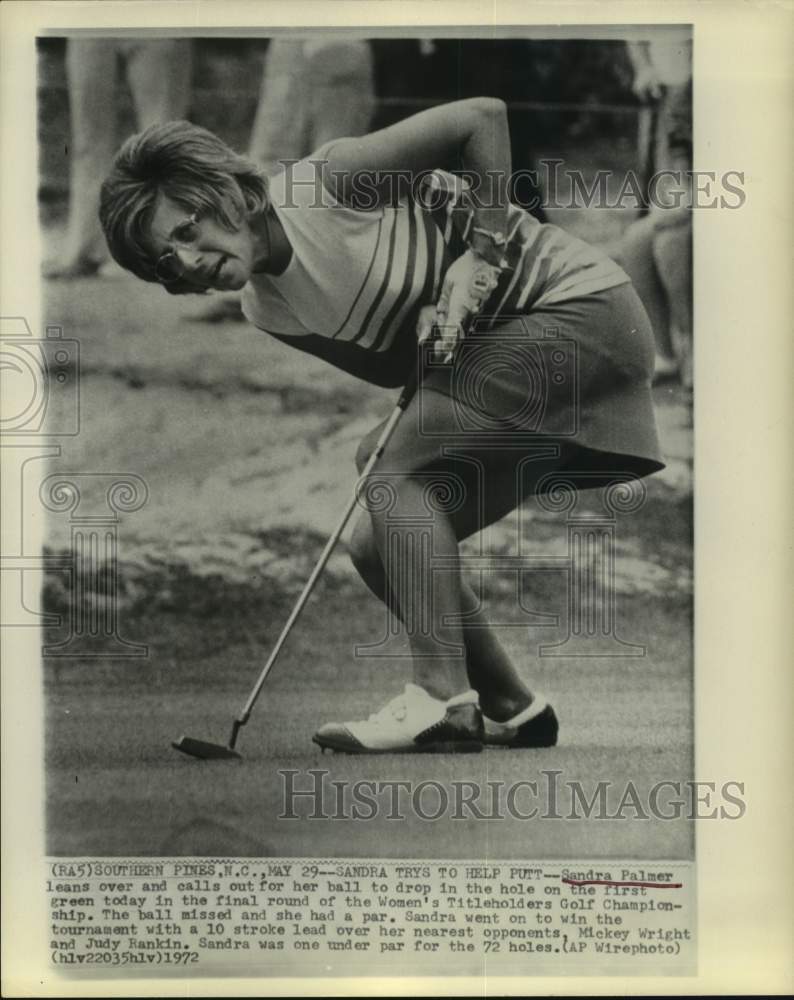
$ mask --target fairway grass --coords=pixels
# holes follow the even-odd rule
[[[627,781],[632,781],[642,800],[655,782],[692,780],[692,702],[689,636],[681,606],[645,597],[622,597],[620,605],[622,636],[647,645],[647,656],[636,658],[535,658],[534,647],[559,637],[555,629],[504,628],[501,635],[528,680],[551,699],[561,720],[559,746],[545,750],[487,750],[479,755],[392,755],[360,757],[321,753],[310,738],[321,722],[364,717],[401,689],[410,676],[402,638],[392,640],[393,657],[357,660],[351,646],[381,634],[384,624],[381,609],[354,587],[320,587],[288,643],[239,742],[243,761],[203,762],[178,754],[169,744],[183,734],[224,742],[278,631],[278,613],[269,627],[252,609],[233,615],[187,617],[162,611],[125,622],[126,637],[149,644],[149,656],[143,661],[45,660],[48,853],[67,856],[188,855],[433,858],[692,858],[694,825],[688,820],[637,819],[631,809],[618,819],[569,818],[570,796],[560,797],[559,818],[452,818],[452,808],[432,822],[408,811],[405,819],[387,819],[385,807],[373,820],[336,818],[333,795],[324,804],[325,818],[307,819],[313,803],[301,800],[297,818],[284,818],[285,770],[298,771],[295,787],[312,787],[308,769],[327,770],[326,781],[388,780],[433,781],[451,789],[452,782],[536,781],[542,791],[550,784],[547,772],[559,771],[558,783],[580,782],[589,797],[599,781],[612,782],[610,815]],[[492,609],[504,621],[521,613],[497,603]],[[428,792],[422,811],[433,814],[439,800]],[[517,798],[518,812],[529,811],[530,800]]]

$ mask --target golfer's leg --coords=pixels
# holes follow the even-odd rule
[[[490,624],[475,593],[467,583],[460,579],[460,607],[466,618],[466,624],[462,631],[469,684],[479,693],[481,706],[487,717],[500,721],[513,717],[531,703],[532,693],[519,676],[514,665]],[[364,511],[355,526],[350,546],[353,563],[363,581],[375,596],[379,598],[396,617],[403,620],[401,611],[391,589],[375,540],[370,515]]]
[[[386,484],[392,499],[386,511],[374,503],[370,513],[374,540],[384,566],[389,586],[399,607],[408,634],[413,660],[414,681],[435,697],[445,701],[469,689],[465,650],[460,620],[461,602],[457,539],[449,517],[435,511],[428,533],[428,511],[422,477],[388,463],[384,463],[371,481],[374,490],[381,481]],[[443,559],[444,569],[434,573]]]
[[[424,491],[427,481],[427,470],[439,465],[439,442],[461,433],[460,402],[455,406],[446,395],[422,389],[405,414],[373,475],[385,473],[385,483],[395,476],[400,477],[397,503],[402,505],[399,513],[372,515],[373,538],[384,567],[385,585],[376,583],[376,573],[370,573],[368,582],[377,595],[383,593],[404,619],[415,620],[415,608],[404,607],[404,598],[426,600],[427,586],[419,596],[395,586],[395,578],[402,583],[390,551],[386,547],[387,523],[411,525],[411,518],[427,520],[428,512]],[[502,517],[517,506],[519,498],[516,482],[516,458],[497,449],[487,471],[487,501],[483,512],[477,496],[468,496],[462,506],[450,517],[433,514],[434,554],[447,556],[453,565],[458,556],[457,542]],[[468,673],[472,687],[479,691],[483,708],[493,718],[507,718],[525,707],[531,696],[491,630],[474,628],[462,632],[458,626],[453,637],[471,637],[470,646],[466,648]],[[451,637],[450,626],[442,627],[443,616],[477,609],[477,597],[461,582],[459,566],[454,572],[437,572],[431,608],[433,634]],[[532,475],[537,479],[560,466],[566,457],[559,448],[557,455],[529,463],[525,470],[522,492],[525,496],[533,491]],[[358,460],[363,462],[376,437],[376,430],[362,444]],[[422,678],[432,669],[432,660],[420,656]],[[480,612],[479,619],[468,619],[471,624],[486,623]],[[420,407],[422,412],[421,433],[417,417]],[[444,664],[447,675],[453,670],[449,664]],[[412,486],[403,486],[404,480],[412,480]]]

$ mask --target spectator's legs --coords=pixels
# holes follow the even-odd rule
[[[69,278],[95,273],[108,257],[97,214],[100,186],[110,168],[117,143],[115,129],[117,56],[121,52],[128,58],[127,73],[139,126],[143,128],[155,123],[185,116],[190,100],[191,47],[188,40],[162,40],[126,42],[107,39],[69,39],[67,47],[66,63],[71,115],[71,135],[70,208],[65,249],[61,261],[45,270],[48,277]]]
[[[676,174],[657,186],[657,195],[661,205],[651,208],[650,217],[654,219],[653,259],[665,297],[669,319],[669,339],[678,367],[680,379],[685,388],[692,388],[692,346],[693,324],[691,189],[688,172],[691,168],[691,83],[668,86],[660,104],[656,170],[671,170]]]
[[[275,38],[270,43],[266,53],[260,94],[250,140],[249,155],[269,173],[279,169],[278,161],[282,158],[298,159],[307,153],[307,125],[309,98],[306,81],[306,67],[303,53],[304,41]]]
[[[651,214],[630,224],[624,233],[619,252],[619,262],[631,279],[647,311],[655,336],[657,360],[656,364],[657,374],[669,374],[675,370],[675,358],[670,331],[670,309],[665,287],[661,281],[654,255],[654,243],[656,236],[655,220]]]
[[[670,319],[670,338],[674,355],[678,362],[680,381],[687,390],[692,387],[693,306],[692,297],[692,229],[690,217],[685,217],[677,225],[657,228],[653,243],[653,255],[660,281],[665,290]]]
[[[373,58],[370,44],[365,41],[324,42],[307,44],[307,74],[311,112],[310,147],[315,148],[332,139],[365,134],[369,127],[375,107]]]
[[[107,255],[97,213],[99,190],[111,164],[116,142],[114,131],[116,108],[115,104],[116,42],[109,39],[68,39],[66,65],[70,105],[71,127],[69,210],[65,248],[60,260],[46,268],[47,277],[70,278],[95,273]]]
[[[138,126],[142,129],[157,123],[184,118],[189,110],[192,66],[190,41],[186,39],[163,39],[126,43],[123,50],[127,57],[126,72],[136,112]]]

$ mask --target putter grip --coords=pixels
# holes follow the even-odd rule
[[[413,398],[416,394],[418,388],[422,364],[424,356],[420,351],[416,364],[412,370],[401,392],[397,402],[397,406],[401,411],[405,411]],[[424,343],[432,342],[438,335],[438,327],[434,326],[431,335],[425,340],[420,342],[420,346]]]

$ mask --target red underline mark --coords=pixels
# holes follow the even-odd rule
[[[579,880],[567,878],[562,878],[562,882],[566,884],[578,886],[589,885],[603,885],[621,887],[641,887],[667,889],[671,889],[682,888],[683,883],[663,883],[659,882],[625,881],[593,880]]]

